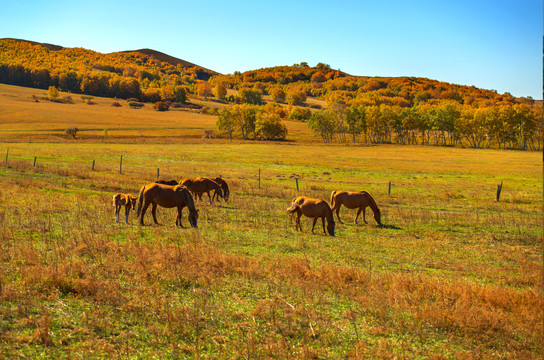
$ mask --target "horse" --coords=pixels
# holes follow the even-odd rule
[[[116,193],[113,197],[113,204],[115,208],[115,213],[116,223],[120,222],[119,221],[119,215],[121,207],[124,206],[125,208],[125,223],[128,224],[128,219],[130,211],[135,209],[137,197],[135,197],[131,194]]]
[[[178,212],[176,220],[176,226],[184,227],[181,222],[182,210],[186,205],[188,207],[189,211],[188,219],[191,226],[197,228],[198,210],[196,210],[192,195],[186,187],[181,185],[168,185],[153,183],[151,183],[141,187],[139,194],[138,206],[136,216],[140,216],[140,225],[145,226],[143,221],[145,213],[150,204],[152,207],[152,214],[155,224],[159,224],[156,218],[156,212],[157,206],[168,208],[177,207]]]
[[[159,179],[161,180],[157,180],[154,182],[158,184],[169,185],[178,185],[178,181],[174,180],[165,180]]]
[[[180,181],[180,184],[186,187],[192,193],[196,196],[199,196],[200,200],[203,193],[207,193],[211,205],[212,203],[212,199],[210,195],[210,191],[214,190],[223,199],[223,192],[220,185],[216,182],[210,179],[202,177],[198,177],[196,178],[185,178]]]
[[[327,234],[325,227],[325,218],[327,221],[327,228],[328,232],[331,236],[335,236],[335,224],[332,211],[326,201],[319,199],[314,199],[303,196],[298,197],[293,199],[291,205],[287,210],[290,214],[297,212],[296,224],[295,229],[302,231],[300,220],[301,215],[305,215],[306,217],[313,218],[312,233],[314,233],[314,228],[318,218],[322,218],[323,230],[325,235]]]
[[[230,191],[228,185],[224,179],[220,177],[217,177],[213,178],[208,178],[213,181],[214,181],[218,184],[219,184],[222,190],[223,194],[223,199],[226,201],[228,201],[230,193]],[[212,200],[214,200],[217,195],[217,191],[215,191],[213,197],[212,195]]]
[[[359,208],[358,209],[355,219],[355,225],[362,210],[363,216],[364,223],[367,223],[365,216],[366,207],[370,206],[373,212],[375,221],[381,226],[381,213],[376,203],[371,195],[365,191],[352,192],[340,191],[333,191],[331,194],[331,199],[332,211],[336,211],[336,213],[339,223],[343,224],[339,216],[339,212],[342,205],[346,206],[349,209]]]

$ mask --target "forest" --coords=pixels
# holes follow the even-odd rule
[[[165,110],[171,102],[185,103],[189,95],[228,105],[220,110],[217,126],[224,136],[247,139],[274,140],[285,139],[287,132],[281,121],[287,118],[306,122],[318,139],[324,142],[381,144],[385,143],[529,150],[542,151],[542,104],[529,97],[515,97],[508,93],[500,94],[496,91],[414,77],[374,77],[349,75],[322,62],[313,67],[304,62],[290,66],[281,66],[223,75],[181,60],[153,51],[134,51],[103,54],[81,48],[61,48],[12,39],[1,39],[0,44],[0,83],[44,89],[53,88],[72,93],[136,100],[156,104],[155,108]],[[320,104],[308,100],[320,99]]]

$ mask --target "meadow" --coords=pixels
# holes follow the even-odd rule
[[[68,116],[59,116],[54,125],[30,119],[40,114],[20,91],[11,97],[1,90],[3,115],[0,147],[0,358],[288,358],[325,359],[340,358],[471,359],[494,358],[538,359],[542,357],[543,337],[542,265],[542,153],[530,152],[383,145],[379,146],[326,145],[300,141],[276,143],[203,140],[197,135],[215,118],[191,113],[171,112],[168,127],[190,127],[192,115],[209,121],[194,123],[195,135],[175,137],[156,144],[155,130],[164,114],[143,109],[130,111],[148,116],[107,122],[108,99],[102,105],[48,104],[57,112],[76,107],[91,109],[91,115],[73,114],[88,120],[87,128],[108,126],[108,138],[86,136],[73,140],[54,130],[72,122]],[[220,175],[230,184],[230,201],[210,205],[208,199],[195,203],[200,212],[198,229],[189,228],[186,209],[182,221],[185,228],[175,227],[175,210],[158,208],[159,225],[152,225],[151,214],[146,215],[146,226],[140,226],[132,213],[129,224],[115,223],[111,197],[118,192],[133,192],[156,178],[158,168],[162,179]],[[285,210],[298,194],[329,200],[331,191],[340,189],[370,191],[381,210],[384,227],[378,227],[367,208],[367,223],[353,224],[355,210],[342,209],[335,237],[323,235],[319,222],[313,235],[310,218],[302,218],[302,232],[295,231],[294,221]],[[504,182],[500,201],[495,201],[497,185]],[[28,122],[9,121],[30,112]],[[118,136],[111,135],[116,123],[121,124]],[[130,126],[142,128],[140,136],[131,132]]]

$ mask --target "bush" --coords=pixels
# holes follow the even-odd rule
[[[129,107],[135,109],[139,109],[145,106],[143,103],[134,101],[132,101],[128,103]]]
[[[310,118],[312,114],[309,108],[301,108],[295,107],[291,112],[289,115],[289,118],[292,119],[303,121],[310,119]]]
[[[114,107],[121,107],[121,104],[119,102],[115,101],[111,103],[111,106]]]
[[[65,134],[66,133],[71,136],[75,139],[76,137],[76,135],[79,130],[77,127],[71,127],[73,128],[68,128],[65,130]]]
[[[170,106],[169,103],[162,101],[158,101],[160,102],[156,102],[153,107],[154,107],[155,110],[160,111],[168,111]]]

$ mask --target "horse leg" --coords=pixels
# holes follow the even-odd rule
[[[116,204],[115,207],[115,213],[116,223],[120,222],[119,221],[119,217],[120,205]]]
[[[210,202],[210,204],[213,204],[210,194],[210,192],[208,191],[206,192],[209,198]]]
[[[156,217],[157,204],[154,201],[152,204],[152,214],[155,224],[159,225],[159,224]]]
[[[178,213],[176,221],[176,226],[179,226],[183,228],[183,226],[181,222],[182,214],[182,207],[179,207],[178,205]]]
[[[140,225],[144,226],[145,225],[143,221],[145,213],[146,213],[147,209],[148,208],[150,204],[149,202],[145,202],[141,212],[140,221]]]
[[[128,224],[128,220],[130,211],[130,204],[126,204],[128,205],[125,205],[125,223]]]
[[[298,214],[297,212],[296,225],[296,230],[298,230],[302,231],[300,220],[301,214]]]
[[[327,235],[326,229],[325,226],[325,217],[322,217],[322,222],[324,234]]]
[[[339,223],[343,224],[343,223],[340,218],[339,216],[339,212],[341,205],[337,203],[336,203],[334,208],[332,209],[335,210],[336,210],[337,220],[338,218]]]
[[[312,235],[314,232],[314,228],[317,221],[317,217],[314,217],[313,220],[312,231]]]
[[[367,222],[365,218],[365,207],[360,207],[357,212],[355,219],[355,224],[359,223],[357,221],[359,216],[362,211],[363,213],[363,218],[365,225]]]

